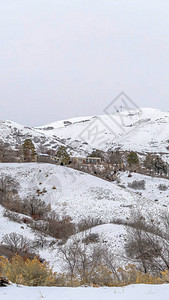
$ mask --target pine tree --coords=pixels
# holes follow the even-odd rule
[[[62,159],[62,161],[64,164],[68,164],[70,159],[70,157],[66,150],[67,149],[63,146],[59,146],[58,150],[57,151],[56,156]]]
[[[138,165],[139,163],[139,161],[137,153],[133,151],[131,151],[128,156],[127,161],[130,166],[133,165]]]
[[[29,162],[35,161],[36,159],[36,153],[34,145],[31,139],[26,139],[23,145],[23,149],[24,161]]]

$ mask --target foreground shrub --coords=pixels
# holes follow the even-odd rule
[[[118,268],[115,273],[109,266],[104,264],[98,263],[92,271],[87,269],[84,278],[83,269],[79,270],[79,276],[75,275],[71,278],[66,274],[58,274],[54,273],[47,263],[41,263],[36,257],[32,260],[28,259],[24,259],[18,255],[16,255],[10,260],[9,260],[1,256],[0,259],[0,277],[5,277],[12,282],[17,284],[21,284],[31,286],[79,286],[86,283],[93,286],[123,286],[131,284],[138,284],[142,283],[147,284],[156,284],[169,283],[169,270],[166,270],[156,275],[152,275],[148,273],[144,273],[136,269],[135,265],[129,265],[124,268]],[[86,278],[89,279],[86,282]]]
[[[36,257],[32,260],[28,259],[24,260],[21,256],[15,255],[10,261],[4,258],[5,257],[0,257],[0,276],[4,276],[14,283],[32,286],[37,286],[39,285],[44,286],[48,286],[55,285],[55,280],[56,274],[52,272],[52,269],[50,269],[47,263],[41,263]]]

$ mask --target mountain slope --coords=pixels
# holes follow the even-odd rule
[[[104,151],[118,147],[122,150],[133,150],[143,152],[161,152],[169,154],[167,148],[169,145],[169,112],[165,112],[155,109],[144,108],[144,109],[127,112],[127,111],[114,114],[89,117],[85,117],[69,119],[66,121],[58,121],[35,129],[39,132],[42,132],[50,137],[56,136],[63,140],[66,144],[71,146],[76,149],[82,149],[86,151],[91,151],[91,148],[96,148]]]
[[[26,138],[31,138],[35,145],[37,152],[41,153],[42,148],[46,151],[50,149],[56,151],[59,145],[63,145],[67,147],[68,152],[75,156],[85,156],[91,153],[93,149],[99,149],[104,151],[117,149],[122,151],[129,150],[127,151],[133,150],[142,153],[152,152],[153,153],[161,153],[164,157],[165,160],[169,161],[169,112],[165,112],[155,109],[145,108],[140,110],[126,111],[120,113],[97,116],[72,118],[67,120],[59,121],[35,128],[26,127],[10,121],[0,121],[0,142],[5,144],[13,149],[17,149],[23,143]]]
[[[114,253],[123,253],[126,235],[123,223],[130,220],[133,210],[140,208],[143,215],[147,214],[154,217],[159,210],[164,212],[168,209],[169,203],[167,200],[167,192],[160,193],[159,202],[155,201],[153,194],[157,193],[157,183],[167,184],[167,180],[163,179],[156,179],[146,186],[146,190],[142,191],[136,191],[120,186],[115,182],[109,182],[90,175],[66,167],[47,164],[27,163],[23,164],[0,164],[0,175],[5,174],[14,177],[20,184],[19,194],[22,200],[31,195],[36,195],[37,189],[43,190],[45,187],[46,193],[37,196],[48,204],[50,203],[53,210],[61,217],[70,216],[75,224],[83,220],[95,219],[100,220],[105,224],[94,226],[89,232],[98,234],[100,238],[101,243],[105,243],[112,248]],[[33,240],[37,237],[37,232],[31,229],[27,224],[14,222],[3,216],[4,208],[0,205],[0,242],[2,239],[3,235],[11,232],[15,232],[23,235]],[[56,271],[62,271],[64,267],[62,259],[58,255],[57,245],[52,248],[48,246],[38,250],[41,257],[45,258],[52,265]],[[133,174],[132,180],[136,180],[147,179],[144,175]],[[127,180],[127,174],[123,174],[121,178],[123,186]],[[84,234],[78,233],[78,238],[82,238]],[[46,236],[46,239],[50,242],[53,238]],[[130,177],[127,182],[131,181]],[[152,193],[152,197],[148,196]],[[54,185],[57,188],[53,189]],[[114,222],[119,224],[109,223]]]

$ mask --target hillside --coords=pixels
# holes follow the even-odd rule
[[[132,150],[140,152],[149,152],[166,154],[167,158],[169,157],[169,151],[167,148],[169,145],[169,138],[168,134],[169,130],[169,112],[164,112],[156,109],[142,108],[144,109],[127,112],[126,111],[119,113],[108,115],[103,115],[99,116],[75,118],[56,122],[36,128],[36,130],[50,137],[56,136],[63,140],[67,145],[71,145],[75,149],[83,150],[91,153],[91,147],[105,151],[117,149],[122,150]],[[98,136],[93,136],[96,132],[96,127],[98,132]]]
[[[80,117],[59,121],[35,128],[26,127],[11,121],[1,121],[0,126],[1,144],[5,144],[6,147],[14,149],[19,149],[26,138],[31,138],[38,153],[45,152],[50,149],[56,151],[59,145],[63,145],[67,147],[68,152],[75,156],[84,155],[91,153],[93,149],[99,149],[104,151],[113,150],[119,150],[123,151],[128,150],[133,150],[142,153],[152,152],[153,153],[160,153],[166,161],[169,161],[169,138],[168,134],[169,130],[169,112],[164,112],[156,109],[144,108],[142,109],[128,112],[126,111],[114,114],[88,117]]]
[[[43,200],[46,204],[50,204],[52,209],[61,217],[70,216],[73,223],[77,224],[83,220],[98,220],[104,223],[100,225],[96,223],[92,229],[87,230],[85,234],[93,233],[98,234],[101,243],[106,243],[108,247],[112,249],[114,253],[119,254],[124,252],[124,244],[126,239],[126,235],[124,223],[129,221],[134,210],[140,209],[144,215],[156,215],[158,210],[166,211],[169,204],[166,191],[157,194],[158,189],[157,185],[160,183],[167,185],[168,181],[164,179],[155,179],[149,184],[150,178],[143,175],[139,175],[134,173],[132,178],[128,178],[128,182],[135,179],[139,180],[144,179],[148,183],[144,191],[133,190],[124,185],[127,181],[127,172],[120,176],[121,183],[112,182],[108,182],[93,176],[66,167],[47,164],[26,163],[28,164],[0,164],[0,175],[9,175],[16,179],[20,184],[19,193],[21,200],[33,195],[37,195],[37,190],[46,190],[45,194],[40,194],[38,197]],[[31,229],[28,224],[14,222],[3,216],[4,208],[0,205],[0,240],[2,240],[3,236],[12,232],[16,232],[25,236],[32,240],[36,239],[38,233]],[[46,246],[42,249],[38,249],[39,254],[53,265],[54,270],[60,271],[64,269],[64,265],[61,259],[58,255],[57,244],[53,247]],[[84,239],[84,233],[77,233],[78,239]],[[45,236],[49,244],[54,239],[50,236]],[[70,237],[67,243],[71,242],[72,237]],[[157,196],[158,202],[154,201]]]

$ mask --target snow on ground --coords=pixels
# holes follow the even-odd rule
[[[98,288],[88,287],[68,288],[62,287],[27,287],[21,286],[17,287],[16,285],[0,288],[0,300],[11,300],[15,299],[20,300],[36,300],[40,299],[53,300],[59,299],[57,300],[97,300],[95,299],[104,300],[144,300],[169,300],[169,284],[157,285],[145,285],[142,284],[138,285],[132,285],[124,287],[102,287]]]
[[[79,117],[55,122],[34,128],[26,127],[11,121],[0,121],[0,133],[1,141],[7,143],[14,148],[19,145],[21,146],[25,139],[28,138],[32,139],[38,152],[40,151],[39,146],[44,146],[48,149],[56,150],[59,145],[65,145],[70,153],[71,150],[73,156],[85,156],[93,151],[93,149],[99,149],[105,151],[114,149],[139,151],[141,153],[151,152],[156,153],[160,153],[165,160],[169,162],[169,140],[168,136],[169,126],[169,112],[164,112],[157,109],[147,108],[141,108],[143,109],[126,111],[112,114],[111,112],[105,115],[95,116]]]
[[[53,210],[55,210],[61,216],[70,215],[74,223],[89,217],[99,219],[106,223],[118,217],[121,219],[126,220],[127,216],[130,216],[130,205],[136,205],[138,201],[141,202],[140,196],[136,195],[131,192],[127,192],[113,183],[108,182],[99,178],[75,170],[60,166],[45,164],[28,163],[26,164],[0,164],[0,174],[8,174],[15,178],[20,184],[20,196],[22,200],[28,196],[36,194],[37,189],[43,190],[45,188],[47,192],[39,196],[44,201],[51,204]],[[106,240],[106,242],[113,245],[113,250],[118,252],[119,248],[123,248],[124,237],[124,230],[121,225],[105,224],[96,227],[92,229],[92,232],[98,233],[101,240]],[[4,209],[0,205],[0,217],[1,221],[0,226],[0,240],[2,239],[3,235],[12,232],[16,232],[25,236],[33,240],[35,238],[35,234],[27,225],[9,221],[7,218],[3,217],[3,213]],[[49,248],[50,247],[44,248],[38,250],[41,257],[45,258],[53,266],[55,271],[62,271],[62,263],[58,255],[57,247]],[[56,186],[56,190],[52,188]]]
[[[17,232],[18,234],[25,235],[28,237],[26,238],[32,239],[34,238],[34,234],[30,228],[25,224],[21,224],[16,222],[10,221],[8,218],[4,217],[3,216],[4,211],[5,211],[3,207],[0,204],[0,242],[5,234],[10,234],[12,232]],[[23,227],[25,228],[22,228]]]
[[[126,261],[121,257],[125,254],[124,248],[124,244],[126,239],[126,233],[125,226],[113,224],[102,224],[104,225],[99,225],[92,228],[83,232],[81,232],[70,237],[66,243],[68,246],[74,239],[83,243],[83,239],[85,239],[88,235],[93,233],[98,234],[99,240],[94,245],[101,245],[111,250],[114,255],[114,262],[118,267],[119,265],[119,256],[120,258],[120,266],[126,265]],[[44,250],[40,251],[40,255],[41,257],[45,257],[47,261],[49,261],[51,266],[53,266],[53,270],[57,272],[63,272],[64,270],[64,263],[62,259],[62,255],[58,252],[58,248],[56,244],[55,246],[53,246],[51,250],[49,249]],[[93,245],[94,244],[89,244],[88,246],[88,250],[90,251]]]
[[[20,195],[22,199],[28,196],[36,194],[37,188],[41,191],[46,190],[43,194],[39,196],[44,201],[51,204],[52,209],[56,210],[61,216],[69,215],[75,223],[87,217],[94,218],[99,218],[106,223],[118,218],[125,220],[130,217],[131,208],[138,207],[142,208],[144,210],[156,210],[158,204],[148,198],[146,193],[143,197],[134,191],[124,189],[113,182],[109,182],[91,175],[65,167],[48,164],[24,163],[26,164],[0,164],[0,173],[9,174],[17,180],[20,184]]]
[[[159,209],[168,209],[161,204],[163,200],[161,194],[157,194],[157,188],[154,189],[154,196],[161,196],[160,201],[156,202],[152,194],[152,182],[155,182],[155,187],[159,184],[159,179],[152,179],[148,176],[146,180],[147,187],[142,196],[138,192],[118,186],[116,182],[109,182],[91,175],[72,169],[66,167],[48,164],[27,163],[23,164],[0,164],[0,174],[4,173],[13,176],[20,184],[20,198],[24,199],[29,196],[36,194],[37,188],[41,191],[46,190],[43,194],[38,197],[51,205],[52,209],[56,211],[61,217],[68,215],[71,217],[73,222],[77,223],[84,219],[91,218],[97,218],[106,224],[96,226],[86,233],[98,233],[101,242],[106,244],[111,247],[114,253],[118,253],[123,252],[125,240],[125,229],[122,225],[108,224],[110,222],[118,219],[124,221],[128,220],[131,215],[132,209],[139,208],[144,212],[151,214],[156,215]],[[16,232],[34,240],[35,234],[27,225],[9,221],[7,218],[3,217],[3,213],[4,209],[0,205],[0,241],[5,233]],[[57,247],[45,247],[39,250],[40,256],[46,259],[53,266],[55,271],[62,271],[63,265],[58,255]],[[137,179],[142,179],[141,175],[134,173],[132,178],[127,178],[127,173],[121,174],[121,184],[128,186],[127,182]],[[160,179],[162,182],[166,180]],[[167,197],[167,193],[164,195]]]
[[[64,140],[67,145],[71,145],[73,148],[90,152],[93,147],[104,151],[120,146],[121,150],[132,150],[140,152],[153,152],[157,153],[161,152],[166,153],[166,160],[169,160],[169,151],[166,149],[169,144],[168,136],[169,126],[169,112],[164,112],[157,109],[147,108],[143,108],[139,110],[124,111],[119,113],[88,117],[81,117],[60,121],[54,122],[50,124],[36,128],[35,129],[40,133],[42,133],[50,137],[56,136]]]
[[[136,173],[132,173],[132,177],[128,177],[129,172],[121,172],[120,174],[119,172],[120,184],[120,185],[124,185],[127,189],[131,191],[135,191],[136,193],[140,193],[142,196],[147,198],[153,201],[159,202],[159,205],[162,206],[168,206],[169,208],[169,180],[167,179],[153,177],[140,174]],[[145,180],[145,189],[143,190],[132,190],[134,189],[128,187],[128,184],[133,182],[134,180],[138,181]],[[167,187],[168,187],[165,191],[161,191],[158,187],[160,184],[164,185]]]

